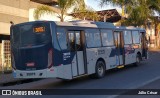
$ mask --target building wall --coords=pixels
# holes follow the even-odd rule
[[[30,0],[0,0],[0,34],[2,34],[9,35],[10,31],[10,21],[13,21],[15,24],[27,21],[29,20],[28,16],[29,16],[28,10],[29,8],[29,4]]]
[[[31,14],[33,15],[33,13],[29,13],[29,10],[38,7],[36,6],[40,6],[41,4],[33,2],[29,0],[0,0],[0,34],[10,35],[8,34],[10,34],[10,25],[11,27],[10,21],[12,21],[16,24],[29,21],[30,19],[28,18],[32,15]],[[52,9],[58,12],[59,10],[60,9],[54,8]]]
[[[55,14],[45,14],[40,17],[39,20],[43,20],[56,21],[60,21],[60,17],[59,19],[58,16],[55,12]],[[29,21],[35,21],[34,17],[33,16],[34,10],[37,8],[30,8],[29,11]],[[65,17],[64,20],[65,21],[71,21],[75,19],[71,16],[63,16]]]

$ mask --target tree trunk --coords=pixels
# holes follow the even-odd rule
[[[123,3],[122,8],[122,17],[125,17],[125,5]]]
[[[65,11],[61,10],[61,14],[60,21],[63,22],[64,22],[64,12]]]
[[[64,20],[61,16],[60,21],[63,22],[64,22]]]
[[[155,36],[156,48],[158,45],[158,38],[157,37],[158,33],[158,29],[156,28],[158,28],[158,24],[156,22],[155,24]]]

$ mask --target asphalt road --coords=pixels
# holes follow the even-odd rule
[[[132,89],[143,88],[147,87],[147,85],[150,84],[149,86],[148,87],[154,89],[156,86],[156,89],[160,89],[160,86],[155,85],[150,85],[152,84],[155,84],[154,81],[158,81],[160,78],[160,51],[153,51],[149,53],[149,59],[145,61],[143,61],[141,65],[137,67],[133,66],[129,66],[125,68],[117,70],[113,70],[106,72],[106,76],[104,78],[100,79],[92,79],[86,76],[71,81],[65,82],[61,81],[63,80],[55,79],[46,79],[30,83],[23,84],[19,85],[4,87],[1,88],[4,89],[48,89],[92,89],[123,89]],[[51,98],[49,97],[56,98],[67,98],[65,97],[74,98],[82,98],[80,97],[87,98],[111,98],[115,98],[113,97],[121,98],[125,97],[126,98],[130,97],[130,98],[134,97],[135,98],[139,96],[127,96],[107,95],[88,95],[90,96],[84,95],[79,96],[77,95],[69,95],[65,96],[59,95],[60,96],[56,95],[54,96],[46,96],[44,97],[47,98]],[[23,98],[27,96],[25,96],[16,96],[16,98]],[[14,97],[12,96],[4,96],[8,98]],[[153,98],[156,96],[150,96],[147,98]],[[41,98],[45,96],[39,96],[39,98]],[[36,96],[29,96],[34,98]],[[157,84],[160,82],[156,82]],[[142,97],[141,95],[140,98]]]

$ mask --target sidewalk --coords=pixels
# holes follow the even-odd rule
[[[0,85],[5,84],[3,83],[15,82],[21,80],[23,79],[17,79],[13,77],[12,73],[8,73],[6,74],[0,73]]]
[[[156,51],[156,52],[160,51],[160,48],[149,48],[149,51]]]

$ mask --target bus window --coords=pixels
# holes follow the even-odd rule
[[[133,41],[134,44],[136,44],[140,43],[140,33],[137,31],[132,31]]]
[[[76,50],[81,50],[82,47],[81,42],[80,38],[81,40],[80,35],[80,31],[76,31],[75,33],[76,43]]]
[[[61,28],[58,28],[57,31],[57,38],[61,49],[63,50],[67,49],[67,45],[66,34],[65,29]]]
[[[98,29],[87,29],[85,34],[86,36],[87,43],[87,47],[100,47],[101,45],[100,34]]]
[[[112,30],[101,30],[102,41],[102,45],[105,46],[110,46],[114,45],[113,37],[113,33]]]
[[[82,49],[82,45],[81,40],[80,31],[69,31],[68,34],[69,38],[68,36],[69,40],[69,47],[71,48],[68,48],[72,51],[81,51]]]
[[[68,35],[69,33],[68,37],[69,35],[69,43],[70,49],[71,51],[75,51],[75,44],[74,31],[69,31]]]
[[[123,32],[124,38],[124,43],[127,44],[132,44],[132,42],[131,31],[125,31]]]
[[[19,42],[20,39],[18,31],[19,33],[20,31],[18,26],[14,26],[12,31],[11,34],[12,35],[11,40],[15,46],[16,45],[19,44],[20,40]],[[13,35],[13,33],[14,33],[14,34]]]

